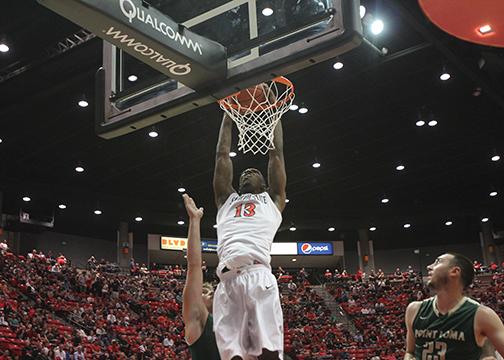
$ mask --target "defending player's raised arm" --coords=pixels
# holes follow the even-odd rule
[[[279,121],[274,131],[274,139],[273,141],[275,149],[269,151],[268,175],[269,193],[281,212],[285,208],[286,192],[286,175],[283,148],[283,131],[281,121]]]
[[[183,195],[184,202],[189,218],[188,242],[187,257],[187,270],[186,281],[183,293],[183,318],[186,329],[186,337],[189,341],[192,336],[199,337],[207,317],[208,313],[202,298],[203,280],[200,232],[200,221],[203,215],[203,208],[198,208],[192,199],[186,194]]]
[[[213,183],[215,201],[217,208],[220,208],[229,196],[234,190],[232,186],[233,176],[233,165],[229,154],[231,149],[232,129],[232,120],[228,115],[224,114],[219,134],[219,137],[217,145]]]
[[[475,323],[476,331],[482,333],[482,335],[486,336],[501,356],[504,356],[504,326],[501,320],[497,314],[491,309],[485,306],[480,306],[476,313]]]
[[[415,360],[415,339],[413,329],[413,322],[420,306],[421,302],[413,302],[408,305],[406,310],[405,317],[405,321],[407,330],[406,341],[406,352],[403,360]]]

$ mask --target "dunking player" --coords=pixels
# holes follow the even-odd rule
[[[405,360],[476,360],[481,358],[483,345],[487,339],[501,355],[504,355],[504,326],[496,313],[491,309],[463,295],[464,290],[472,283],[474,276],[474,270],[471,261],[464,256],[453,253],[447,253],[438,257],[435,262],[427,267],[429,278],[428,285],[436,292],[435,296],[421,302],[413,302],[408,305],[405,318],[407,331]]]
[[[252,168],[244,170],[240,176],[238,193],[233,187],[233,166],[229,155],[231,148],[232,120],[225,114],[221,126],[217,148],[215,169],[213,182],[215,199],[218,210],[217,216],[218,248],[219,263],[217,273],[221,281],[216,290],[214,297],[214,328],[220,355],[223,360],[275,359],[283,359],[283,318],[276,279],[271,272],[270,261],[270,252],[273,239],[282,221],[281,213],[285,206],[285,198],[286,176],[283,153],[283,135],[280,121],[274,131],[274,150],[269,150],[268,178],[269,189],[260,171]]]
[[[198,208],[192,199],[186,194],[183,195],[185,205],[189,218],[188,244],[187,257],[187,272],[186,281],[183,293],[183,318],[185,326],[185,337],[190,349],[191,355],[193,360],[220,360],[213,330],[213,321],[211,313],[212,309],[212,300],[213,288],[211,284],[203,284],[203,279],[200,238],[200,221],[203,215],[203,208]]]

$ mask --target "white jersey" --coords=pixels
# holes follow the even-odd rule
[[[221,268],[225,266],[231,270],[258,262],[269,266],[271,259],[270,253],[274,237],[282,221],[281,213],[268,193],[264,192],[259,194],[242,194],[232,193],[218,211],[217,216],[217,226],[218,244],[217,251]]]

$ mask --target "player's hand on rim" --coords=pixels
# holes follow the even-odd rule
[[[198,208],[195,203],[193,199],[188,195],[183,193],[182,197],[183,197],[185,207],[189,217],[192,219],[201,219],[203,216],[204,212],[204,208],[202,207]]]

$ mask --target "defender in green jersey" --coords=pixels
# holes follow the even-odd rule
[[[192,199],[186,193],[183,196],[186,209],[190,219],[189,224],[188,240],[187,263],[188,261],[186,281],[183,293],[183,318],[185,325],[185,337],[190,349],[192,360],[220,360],[219,354],[215,339],[215,335],[213,331],[213,319],[211,314],[213,301],[213,287],[209,284],[203,284],[202,260],[201,254],[200,231],[200,221],[203,215],[203,208],[198,208]]]
[[[448,253],[438,257],[435,262],[427,267],[429,278],[427,285],[435,291],[436,295],[426,300],[413,302],[408,305],[405,318],[407,330],[406,349],[405,360],[478,360],[487,355],[481,352],[483,347],[487,341],[502,355],[504,355],[504,326],[496,313],[491,309],[463,295],[464,290],[472,283],[474,276],[474,269],[470,260],[460,254]]]

